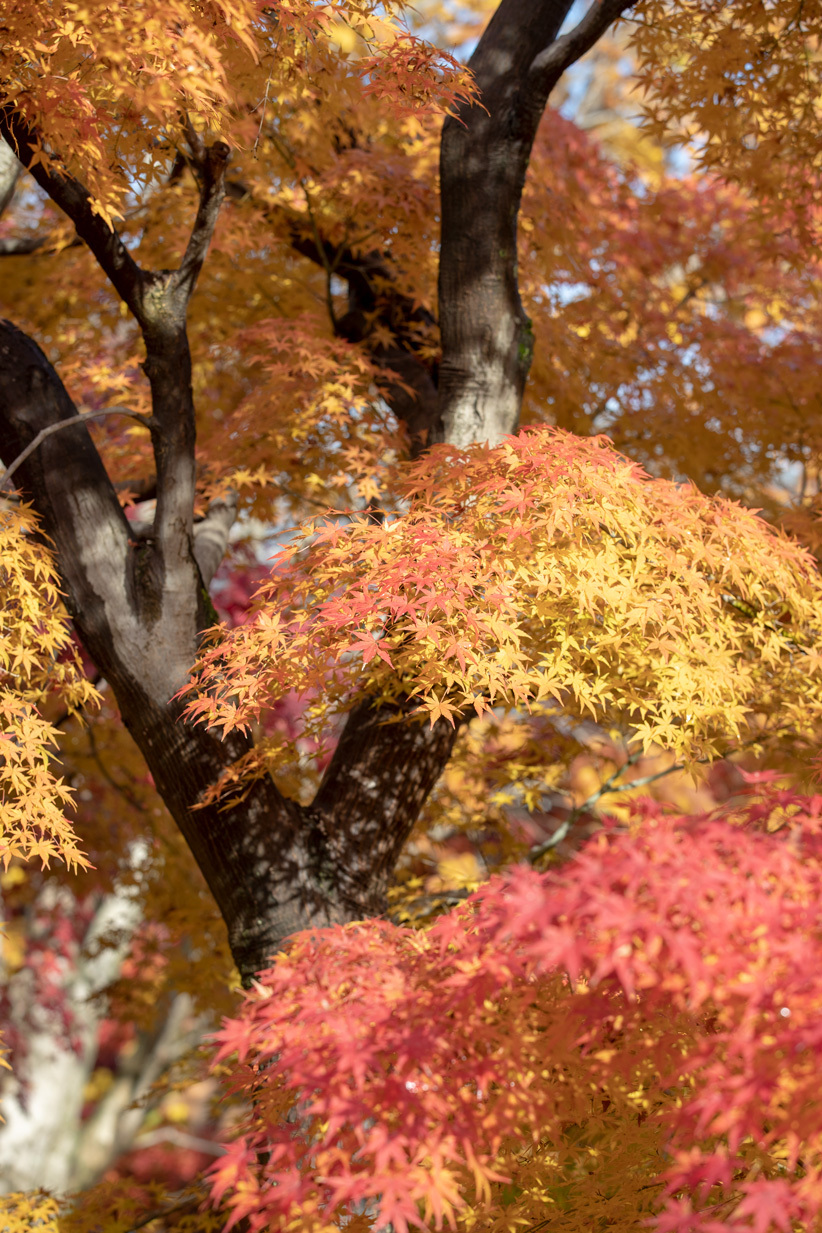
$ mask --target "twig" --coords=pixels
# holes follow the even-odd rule
[[[146,806],[136,798],[127,785],[120,784],[108,770],[100,754],[92,724],[88,724],[87,733],[91,755],[105,781],[125,800],[127,804],[140,813],[146,813]]]
[[[562,841],[583,812],[598,801],[603,796],[610,793],[625,792],[648,785],[675,772],[686,769],[686,764],[676,762],[659,771],[624,784],[615,784],[618,778],[628,766],[636,763],[643,754],[641,747],[620,767],[615,770],[592,795],[579,805],[574,807],[566,820],[548,840],[531,848],[526,858],[530,863],[534,863],[542,856]],[[741,752],[754,746],[764,739],[766,734],[762,733],[741,744],[735,750],[727,752]],[[694,765],[708,765],[713,759],[703,757],[694,761]],[[783,735],[791,729],[782,729]]]
[[[326,305],[333,330],[338,333],[338,323],[333,303],[332,280],[338,266],[342,249],[338,248],[333,262],[329,262],[324,243],[321,239],[314,214],[310,194],[304,180],[300,179],[300,185],[305,199],[307,212],[310,223],[316,249],[326,275]]]
[[[400,912],[409,913],[418,908],[439,903],[443,905],[455,906],[468,898],[473,891],[461,888],[428,893],[418,896],[405,905],[400,905],[387,913],[387,918],[397,924]]]
[[[626,791],[635,786],[633,783],[615,786],[616,780],[622,775],[626,768],[635,764],[642,755],[643,751],[641,747],[630,755],[626,762],[612,773],[595,792],[579,805],[574,807],[565,821],[546,841],[531,848],[526,858],[532,864],[561,842],[567,835],[582,813],[609,792]],[[682,769],[681,766],[672,766],[659,774],[666,774],[675,769]]]
[[[271,78],[271,74],[273,70],[273,65],[270,71],[267,78],[262,106],[260,122],[253,146],[252,151],[252,155],[256,160],[258,147],[265,119],[267,105]]]
[[[203,1201],[199,1196],[191,1196],[191,1197],[169,1207],[159,1209],[155,1209],[151,1211],[132,1226],[128,1233],[134,1233],[152,1222],[166,1217],[172,1214],[188,1209]]]
[[[62,420],[41,430],[30,443],[13,461],[0,476],[0,490],[4,487],[18,468],[47,438],[64,429],[109,415],[123,415],[134,419],[151,432],[156,428],[153,418],[119,406],[99,411],[81,413],[69,419]]]

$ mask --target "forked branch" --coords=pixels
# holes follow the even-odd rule
[[[572,30],[558,38],[536,56],[530,67],[528,75],[530,87],[535,91],[538,97],[546,99],[564,71],[591,49],[605,32],[630,6],[633,0],[594,0],[586,14]]]

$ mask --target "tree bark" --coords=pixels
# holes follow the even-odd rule
[[[206,792],[251,746],[241,733],[220,740],[184,719],[176,695],[188,678],[202,631],[213,619],[203,578],[216,568],[232,514],[216,510],[198,550],[193,522],[195,490],[195,418],[185,317],[224,194],[227,146],[199,150],[200,200],[186,251],[177,270],[143,271],[117,234],[94,212],[89,194],[75,178],[36,161],[38,141],[18,112],[0,108],[0,136],[71,220],[142,330],[152,397],[151,431],[156,471],[157,511],[148,535],[135,543],[104,467],[82,421],[52,433],[21,463],[14,477],[52,543],[76,631],[117,697],[122,715],[223,913],[234,958],[245,981],[262,968],[288,935],[310,926],[336,923],[379,912],[395,861],[429,793],[450,756],[456,731],[442,719],[431,728],[398,707],[373,708],[366,698],[353,708],[313,805],[306,808],[284,798],[269,777],[254,782],[241,802],[201,807]],[[574,32],[555,38],[571,0],[503,0],[471,61],[481,93],[480,102],[445,124],[442,151],[443,222],[440,284],[443,351],[438,405],[433,396],[433,376],[414,356],[412,332],[380,360],[414,386],[417,395],[403,407],[397,385],[397,408],[420,445],[432,431],[456,445],[498,438],[515,429],[531,352],[530,331],[519,300],[516,273],[516,219],[531,143],[549,91],[563,70],[628,6],[628,0],[598,0]],[[76,409],[40,348],[7,321],[0,324],[0,457],[11,464],[42,430],[76,418]],[[351,288],[350,310],[338,327],[358,339],[379,293],[392,314],[420,311],[379,285],[383,272],[364,258],[338,254],[337,268]]]
[[[473,104],[464,103],[443,125],[440,162],[442,217],[439,295],[442,356],[439,375],[439,438],[461,447],[480,440],[495,444],[517,428],[524,390],[533,354],[533,333],[519,296],[517,269],[517,223],[523,186],[535,134],[550,93],[564,71],[628,8],[631,0],[594,0],[587,15],[571,34],[556,38],[573,0],[502,0],[469,63],[480,95]]]
[[[245,980],[264,967],[288,935],[311,926],[339,923],[382,911],[388,873],[426,797],[450,755],[454,731],[442,721],[431,731],[418,720],[389,725],[362,706],[355,711],[314,806],[306,809],[284,798],[268,776],[253,783],[241,802],[201,807],[204,794],[252,745],[241,732],[221,739],[182,718],[182,705],[174,696],[188,678],[202,630],[211,623],[211,611],[194,555],[194,534],[176,535],[188,509],[167,502],[168,537],[175,555],[150,540],[130,541],[128,525],[84,422],[47,437],[14,474],[23,494],[35,503],[44,533],[54,546],[72,620],[83,644],[113,690],[125,724],[142,753],[159,792],[200,866],[226,923],[233,957]],[[40,348],[8,322],[0,322],[0,456],[12,460],[41,429],[77,415],[72,402]],[[158,475],[180,482],[171,451],[158,461]],[[367,784],[378,775],[380,790],[373,794]]]

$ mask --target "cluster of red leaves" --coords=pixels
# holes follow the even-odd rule
[[[538,1145],[560,1160],[563,1128],[584,1119],[593,1091],[626,1108],[625,1135],[646,1119],[659,1127],[657,1227],[668,1233],[814,1226],[822,1210],[822,1133],[817,1074],[822,987],[822,799],[775,794],[746,808],[744,817],[671,819],[649,805],[635,833],[607,826],[561,871],[542,874],[521,866],[496,879],[424,934],[377,921],[300,935],[248,995],[240,1014],[219,1033],[219,1059],[233,1058],[233,1086],[253,1100],[253,1111],[213,1175],[214,1198],[227,1198],[235,1221],[247,1217],[251,1228],[318,1229],[352,1221],[399,1230],[429,1221],[454,1223],[466,1203],[493,1218],[492,1189],[504,1174],[512,1140],[520,1150]]]

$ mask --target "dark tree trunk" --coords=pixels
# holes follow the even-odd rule
[[[202,193],[188,244],[178,270],[145,271],[94,209],[82,184],[37,162],[38,139],[18,112],[0,108],[0,135],[75,226],[142,330],[152,397],[151,430],[156,471],[157,514],[148,536],[135,543],[100,457],[61,382],[39,347],[8,322],[0,322],[0,455],[9,466],[47,429],[49,434],[15,468],[14,482],[34,505],[55,552],[70,611],[80,638],[114,692],[123,718],[222,911],[235,961],[245,981],[264,966],[285,938],[299,929],[354,919],[382,911],[392,870],[419,812],[451,754],[456,731],[442,719],[430,728],[401,706],[374,708],[366,698],[353,708],[314,802],[306,808],[284,798],[269,777],[255,781],[238,804],[202,807],[205,795],[251,746],[240,733],[221,740],[184,719],[176,695],[189,678],[201,633],[213,618],[206,589],[223,553],[232,515],[224,501],[194,531],[195,418],[185,317],[224,194],[228,147],[197,148]],[[366,342],[373,312],[387,312],[397,343],[374,356],[411,388],[396,383],[388,393],[419,447],[433,434],[461,446],[480,440],[494,441],[515,429],[531,355],[531,335],[516,289],[516,224],[522,185],[537,124],[553,83],[627,5],[627,0],[597,0],[574,32],[555,38],[571,0],[503,0],[472,60],[481,101],[445,124],[442,152],[443,223],[440,285],[443,356],[438,404],[433,373],[415,354],[414,329],[396,328],[403,312],[412,327],[422,310],[394,292],[380,258],[335,252],[336,270],[350,282],[350,309],[338,332]],[[293,244],[314,261],[328,261],[318,242],[295,232]]]
[[[441,439],[462,447],[479,440],[494,444],[517,429],[524,390],[533,355],[533,332],[519,297],[517,269],[517,226],[521,197],[534,137],[550,93],[566,67],[591,46],[613,20],[629,7],[630,0],[595,0],[588,14],[570,34],[556,38],[573,0],[502,0],[469,63],[480,94],[474,105],[465,104],[444,123],[440,161],[442,220],[439,295],[442,354],[439,376],[439,432]]]
[[[85,425],[80,421],[46,439],[17,472],[22,492],[35,498],[43,530],[53,543],[70,611],[79,637],[115,694],[124,722],[140,750],[162,798],[191,849],[226,922],[232,954],[244,979],[262,968],[288,935],[310,926],[339,923],[385,910],[384,894],[391,869],[427,795],[449,757],[455,731],[441,720],[432,730],[417,720],[387,724],[397,712],[378,714],[361,704],[353,713],[312,808],[285,799],[268,776],[256,781],[235,807],[202,806],[203,795],[235,761],[251,751],[250,741],[238,732],[222,740],[182,718],[182,705],[172,697],[188,678],[202,630],[211,623],[211,610],[191,545],[170,570],[153,540],[130,541],[127,521]],[[7,321],[0,324],[0,456],[12,459],[46,426],[76,418],[76,410],[41,349]],[[161,457],[157,472],[169,473]]]

